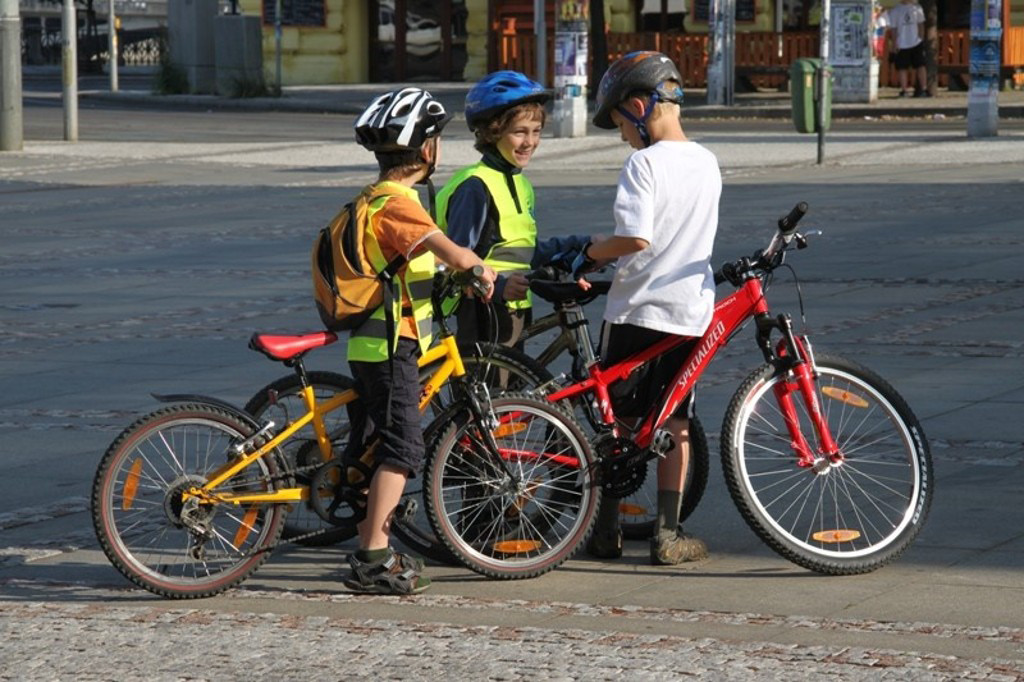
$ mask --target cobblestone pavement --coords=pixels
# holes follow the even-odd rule
[[[716,639],[598,630],[495,626],[461,626],[376,619],[353,619],[344,617],[344,599],[338,599],[338,615],[326,616],[218,611],[155,606],[134,608],[101,604],[0,603],[0,655],[5,663],[0,680],[84,679],[91,680],[351,679],[598,680],[664,680],[690,678],[733,680],[913,680],[922,682],[957,679],[1009,682],[1024,679],[1024,665],[1020,661],[976,660],[887,649],[788,645],[766,642],[732,642]]]

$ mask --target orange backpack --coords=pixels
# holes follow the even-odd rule
[[[364,188],[353,201],[345,205],[329,224],[318,233],[312,249],[312,272],[314,297],[319,314],[325,326],[332,331],[350,331],[359,327],[380,305],[387,303],[389,312],[394,296],[394,275],[406,262],[405,257],[400,255],[391,261],[382,272],[377,273],[366,253],[364,246],[364,235],[368,219],[369,206],[372,201],[388,194],[371,185]]]

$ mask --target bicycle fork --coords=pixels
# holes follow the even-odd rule
[[[776,382],[773,391],[780,408],[790,439],[790,445],[797,458],[797,467],[812,468],[816,474],[824,473],[830,465],[841,463],[844,458],[833,437],[819,400],[816,382],[818,376],[810,341],[806,335],[797,337],[793,332],[791,321],[785,314],[773,319],[759,319],[759,342],[768,360],[785,373],[785,381]],[[817,435],[818,449],[813,448],[804,436],[793,394],[798,392]],[[773,355],[767,337],[771,329],[778,329],[783,337],[776,343]]]

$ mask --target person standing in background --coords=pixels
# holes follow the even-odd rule
[[[889,28],[890,40],[890,53],[895,46],[895,64],[898,71],[900,86],[899,98],[911,96],[908,88],[911,84],[915,85],[914,97],[927,97],[931,96],[927,89],[926,61],[923,38],[925,18],[923,10],[916,0],[901,0],[901,2],[883,15]],[[912,83],[912,70],[916,77],[916,83]]]

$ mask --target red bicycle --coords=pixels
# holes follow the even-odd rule
[[[874,570],[898,557],[918,535],[931,505],[933,482],[931,455],[925,435],[916,417],[898,392],[874,372],[839,356],[813,352],[808,336],[795,334],[789,316],[772,314],[765,296],[775,270],[783,264],[787,250],[807,247],[807,239],[795,229],[808,208],[801,202],[782,220],[768,247],[724,266],[715,275],[716,283],[729,282],[736,290],[716,304],[710,326],[676,374],[666,394],[630,434],[615,418],[608,392],[609,386],[685,341],[685,337],[670,337],[612,367],[588,366],[589,378],[546,395],[552,403],[584,398],[598,409],[603,424],[593,444],[604,492],[625,497],[644,476],[648,462],[671,448],[671,436],[661,428],[701,377],[715,355],[748,321],[754,320],[756,342],[766,362],[743,381],[729,403],[722,427],[721,459],[730,494],[746,522],[764,542],[783,557],[809,570],[832,575],[857,574]],[[454,434],[439,441],[429,457],[424,492],[432,523],[441,540],[458,554],[470,549],[474,540],[462,536],[452,521],[466,514],[471,489],[475,507],[497,486],[483,479],[468,487],[465,482],[488,470],[477,457],[467,457],[464,442]],[[544,461],[542,449],[531,456]],[[562,458],[558,466],[573,466]]]

